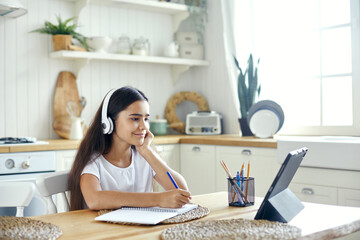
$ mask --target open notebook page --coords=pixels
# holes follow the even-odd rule
[[[96,217],[95,220],[99,221],[122,222],[127,223],[144,224],[148,224],[153,225],[158,223],[164,220],[175,216],[189,211],[193,209],[197,208],[198,204],[187,204],[180,208],[175,208],[177,209],[169,208],[154,207],[150,208],[128,207],[122,208],[100,216]]]

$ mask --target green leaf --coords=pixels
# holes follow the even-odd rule
[[[259,96],[261,90],[260,85],[258,82],[258,70],[257,65],[254,69],[253,58],[251,53],[248,60],[248,65],[246,70],[244,74],[235,56],[234,57],[235,64],[237,68],[238,68],[240,72],[238,76],[238,84],[237,89],[239,102],[240,106],[240,110],[242,117],[247,117],[247,113],[250,108],[254,103],[256,99],[256,95]],[[258,64],[260,59],[259,59],[257,63]]]
[[[239,65],[238,61],[234,55],[234,60],[237,67],[240,71],[242,71]]]

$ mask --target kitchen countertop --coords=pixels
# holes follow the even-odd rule
[[[155,144],[175,144],[179,143],[190,144],[205,144],[212,145],[235,146],[255,147],[272,148],[277,148],[277,143],[275,139],[271,138],[264,139],[253,137],[244,137],[237,135],[227,135],[205,136],[176,135],[167,135],[165,136],[156,136],[153,142]],[[15,145],[17,144],[0,146],[0,153],[18,152],[39,151],[62,150],[70,150],[77,149],[80,143],[80,140],[54,139],[48,140],[40,140],[50,143],[48,144],[26,145],[25,144]]]

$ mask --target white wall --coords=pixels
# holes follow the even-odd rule
[[[41,139],[58,138],[52,127],[53,118],[52,103],[57,77],[60,71],[71,71],[75,73],[74,62],[48,58],[49,54],[52,50],[51,36],[28,32],[42,26],[45,20],[55,21],[55,16],[60,15],[64,20],[75,15],[73,2],[54,0],[22,0],[29,13],[16,19],[0,17],[0,137],[7,136],[17,137],[24,136],[33,136]],[[179,91],[196,91],[205,96],[209,103],[211,109],[223,113],[225,133],[239,133],[239,128],[229,93],[223,60],[222,33],[220,14],[220,1],[209,1],[209,21],[206,28],[205,44],[206,50],[206,59],[210,61],[210,66],[194,68],[182,74],[177,83],[173,86],[169,66],[150,64],[112,62],[104,61],[91,61],[82,71],[77,80],[80,94],[88,99],[83,115],[88,125],[108,89],[129,85],[136,87],[145,92],[151,103],[151,116],[158,115],[162,116],[168,99],[175,93]],[[153,55],[161,55],[164,47],[172,40],[171,19],[168,15],[96,5],[85,7],[79,18],[80,26],[79,31],[88,36],[94,36],[105,35],[116,38],[125,33],[132,39],[142,36],[150,39]]]

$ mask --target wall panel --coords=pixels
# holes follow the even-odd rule
[[[7,136],[17,137],[24,136],[32,136],[40,139],[59,138],[52,129],[53,115],[53,99],[57,77],[61,71],[71,71],[77,74],[73,61],[50,59],[49,54],[52,50],[51,36],[28,32],[42,26],[45,20],[56,22],[56,14],[65,19],[72,17],[75,13],[74,3],[69,1],[53,0],[21,0],[28,10],[28,14],[15,19],[0,17],[0,137]],[[89,125],[104,96],[110,89],[128,85],[136,87],[143,91],[148,97],[151,105],[150,112],[153,118],[157,115],[163,117],[166,103],[171,95],[179,91],[197,91],[205,96],[208,100],[212,110],[224,111],[224,101],[228,101],[230,97],[219,97],[218,92],[226,93],[227,86],[223,84],[223,61],[216,56],[222,53],[221,42],[221,30],[219,23],[214,23],[210,28],[211,34],[206,36],[211,38],[206,43],[209,47],[206,52],[211,58],[211,67],[196,68],[182,74],[176,84],[172,83],[170,66],[165,65],[100,61],[91,61],[81,72],[77,79],[80,96],[86,96],[87,104],[82,114],[85,122]],[[86,36],[96,36],[107,35],[117,40],[124,33],[132,40],[142,36],[150,39],[152,55],[162,55],[166,46],[173,40],[171,16],[163,14],[91,4],[84,8],[78,20],[80,25],[78,30]],[[216,10],[218,3],[209,10],[209,19]]]

